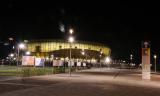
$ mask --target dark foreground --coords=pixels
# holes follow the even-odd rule
[[[89,69],[91,70],[87,70],[79,72],[73,73],[71,77],[70,78],[68,74],[61,74],[32,77],[28,78],[18,78],[4,79],[0,81],[0,96],[143,96],[159,96],[160,92],[159,90],[160,88],[160,75],[156,74],[152,74],[152,80],[148,81],[145,81],[141,80],[141,76],[140,71],[135,70],[109,69],[111,70],[105,69]]]

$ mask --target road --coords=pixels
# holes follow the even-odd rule
[[[149,82],[149,80],[141,80],[141,73],[139,70],[131,69],[133,70],[119,69],[107,69],[103,68],[99,69],[95,68],[97,69],[90,69],[72,73],[72,75],[70,78],[69,74],[58,74],[54,75],[36,76],[28,78],[13,79],[13,80],[0,81],[0,96],[143,96],[159,96],[160,92],[159,90],[160,88],[160,75],[158,74],[152,74],[152,78]]]

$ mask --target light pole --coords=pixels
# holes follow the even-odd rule
[[[69,39],[68,39],[70,47],[70,56],[68,57],[70,57],[69,70],[69,76],[71,76],[71,65],[72,67],[71,62],[71,54],[72,44],[74,41],[74,37],[71,36],[73,33],[73,29],[69,29],[70,36]]]
[[[9,65],[13,63],[12,62],[14,55],[12,52],[10,55],[9,53]]]
[[[20,43],[19,45],[18,43],[18,48],[17,52],[18,50],[17,55],[17,68],[19,64],[19,63],[20,59],[19,61],[20,57],[19,55],[20,51],[19,53],[20,49],[24,49],[25,48],[25,44],[24,43]]]
[[[85,54],[84,50],[83,49],[81,53],[84,57]],[[84,61],[84,60],[83,59],[83,61]]]
[[[109,64],[111,61],[110,57],[106,57],[105,61],[107,64],[107,65],[109,69]]]
[[[130,54],[130,69],[132,65],[133,56],[134,55]]]
[[[157,55],[154,55],[154,59],[155,67],[155,73],[156,71],[156,63]]]
[[[69,37],[70,49],[70,59],[69,70],[69,74],[71,77],[71,65],[72,67],[71,62],[71,55],[72,43],[74,42],[74,38],[73,37]]]
[[[83,66],[85,55],[85,53],[83,49],[81,53],[83,55],[82,66],[85,67]]]
[[[100,68],[102,68],[101,59],[102,55],[102,51],[100,51]]]
[[[130,63],[132,63],[133,56],[134,55],[130,54],[130,61],[131,59]]]

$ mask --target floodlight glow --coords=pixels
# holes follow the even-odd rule
[[[69,37],[69,41],[70,43],[74,42],[74,38],[73,37]]]
[[[80,52],[83,54],[81,55],[85,55],[85,52],[84,51]]]
[[[21,43],[20,43],[18,47],[21,49],[24,49],[25,48],[25,44]]]
[[[28,51],[27,50],[26,55],[30,55],[31,53],[32,52]]]
[[[108,57],[106,57],[106,61],[105,59],[106,63],[110,63],[111,61],[112,60]]]
[[[46,56],[46,60],[49,60],[48,56],[47,58]]]
[[[72,34],[73,34],[74,30],[73,32],[73,29],[69,29],[69,33]]]
[[[11,40],[9,41],[11,41],[15,40],[11,37],[7,39]]]
[[[158,56],[154,55],[154,59],[158,58],[156,57]]]
[[[15,55],[12,53],[11,52],[10,57],[13,57]]]

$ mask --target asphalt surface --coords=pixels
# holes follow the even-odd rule
[[[0,81],[0,96],[143,96],[159,96],[160,92],[159,90],[160,88],[160,75],[158,74],[152,74],[151,80],[142,80],[141,77],[141,71],[133,69],[132,70],[116,69],[108,69],[104,68],[102,69],[93,69],[85,70],[73,73],[72,73],[71,77],[67,74],[46,75],[44,76],[36,76],[28,78],[12,78],[14,79]]]

